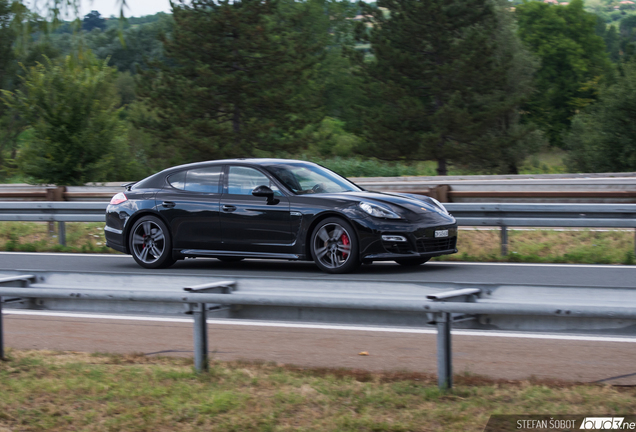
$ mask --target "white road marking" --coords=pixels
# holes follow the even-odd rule
[[[435,329],[424,329],[393,327],[340,325],[275,322],[252,320],[207,319],[208,324],[265,327],[308,329],[354,331],[419,334],[438,334]],[[534,339],[601,342],[636,343],[636,337],[596,336],[584,335],[529,333],[473,330],[452,330],[452,335]],[[192,324],[193,320],[189,318],[176,318],[149,316],[134,316],[60,312],[17,310],[8,310],[4,309],[3,314],[8,315],[24,315],[69,318],[103,319],[116,320],[183,323]]]
[[[636,270],[636,266],[620,265],[614,265],[610,264],[606,265],[592,264],[593,265],[585,264],[563,264],[541,263],[510,263],[488,262],[473,262],[451,261],[431,261],[428,265],[461,265],[484,266],[510,266],[533,267],[553,267],[576,268],[604,268],[627,269]]]
[[[480,266],[506,266],[529,267],[586,268],[608,268],[636,270],[636,266],[619,265],[579,264],[563,264],[541,263],[528,263],[486,262],[442,261],[432,261],[427,265],[457,265]],[[117,254],[87,254],[43,252],[0,252],[0,255],[18,255],[49,256],[89,257],[114,257],[131,259],[131,255]],[[381,261],[375,264],[382,264]],[[258,259],[260,262],[265,260]]]
[[[81,257],[118,257],[131,258],[131,255],[121,254],[96,254],[88,253],[84,254],[80,253],[68,253],[46,252],[9,252],[1,251],[0,255],[13,255],[36,256],[58,256]]]

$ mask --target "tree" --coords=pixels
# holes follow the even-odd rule
[[[557,5],[533,1],[527,1],[516,7],[520,38],[532,52],[540,58],[541,65],[535,76],[536,92],[525,108],[530,112],[529,118],[545,132],[552,145],[561,146],[563,135],[569,128],[571,119],[575,113],[594,101],[599,87],[607,77],[611,77],[613,69],[607,55],[603,39],[595,33],[597,18],[592,14],[585,12],[582,0],[572,0],[567,6]]]
[[[86,15],[82,21],[82,29],[89,32],[96,28],[103,31],[106,27],[106,19],[102,18],[100,13],[96,10],[92,10],[91,12]]]
[[[174,29],[171,38],[162,38],[169,63],[150,63],[155,68],[140,72],[138,94],[157,114],[157,121],[146,121],[137,125],[152,132],[171,149],[172,161],[266,154],[289,149],[294,133],[306,125],[320,120],[323,116],[319,89],[315,80],[317,67],[322,59],[327,35],[314,34],[309,30],[316,25],[311,22],[314,0],[302,3],[291,0],[246,0],[236,1],[194,0],[191,5],[173,3]]]
[[[13,44],[15,40],[15,34],[11,28],[11,9],[8,0],[0,0],[0,89],[9,89],[12,87],[14,74],[15,74]],[[0,178],[5,177],[7,169],[7,159],[11,158],[16,135],[13,125],[15,121],[14,117],[5,109],[4,105],[0,104]]]
[[[636,16],[630,16],[621,21],[620,26],[620,40],[619,42],[621,51],[624,59],[628,60],[632,58],[636,55]]]
[[[133,74],[137,73],[137,68],[146,68],[146,63],[145,59],[166,61],[163,55],[163,46],[159,38],[161,34],[166,35],[172,32],[173,21],[171,15],[161,14],[158,20],[131,28],[124,29],[122,34],[119,28],[112,28],[99,32],[92,32],[86,35],[83,41],[90,50],[100,59],[110,58],[109,65],[116,67],[121,72],[127,71]]]
[[[23,79],[23,89],[15,92],[3,91],[3,101],[25,119],[32,130],[33,139],[20,149],[17,161],[21,171],[38,183],[52,183],[60,185],[79,185],[92,181],[103,181],[115,178],[129,178],[135,175],[135,161],[126,147],[125,126],[118,116],[116,92],[113,87],[116,70],[107,66],[105,61],[97,61],[89,51],[83,58],[67,57],[57,64],[48,60],[29,69]]]
[[[571,130],[565,141],[567,146],[570,151],[567,162],[569,169],[579,172],[611,172],[636,171],[636,63],[632,62],[623,66],[623,74],[618,77],[615,84],[602,90],[598,102],[590,106],[574,117]]]
[[[620,51],[620,43],[618,30],[615,25],[611,25],[608,29],[606,22],[602,17],[597,15],[596,19],[597,19],[596,27],[595,31],[597,35],[603,39],[605,43],[606,51],[611,61],[617,63],[620,59],[621,54]]]
[[[437,160],[439,175],[446,175],[448,160],[461,160],[471,148],[484,148],[485,142],[477,143],[508,112],[519,103],[518,93],[512,97],[507,93],[515,88],[510,71],[516,60],[515,53],[510,50],[503,50],[501,42],[507,37],[514,39],[514,34],[509,32],[502,38],[504,14],[509,13],[501,1],[483,0],[380,0],[376,9],[361,2],[360,6],[367,17],[357,30],[358,42],[371,44],[371,59],[367,59],[362,52],[351,52],[365,80],[364,89],[372,103],[366,107],[360,107],[365,122],[361,132],[370,144],[363,152],[383,159],[402,160]]]
[[[520,165],[529,155],[538,151],[545,143],[544,135],[535,125],[527,120],[527,115],[521,108],[534,93],[533,76],[538,66],[537,60],[527,49],[516,35],[517,29],[514,17],[506,10],[507,5],[503,4],[504,9],[499,9],[499,30],[496,34],[497,42],[495,61],[499,64],[507,64],[507,69],[499,90],[503,92],[500,105],[494,108],[494,120],[483,134],[474,138],[472,142],[461,147],[460,155],[455,161],[472,171],[489,173],[518,174]]]

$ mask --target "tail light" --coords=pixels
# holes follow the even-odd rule
[[[121,203],[127,201],[127,198],[124,193],[120,192],[121,193],[118,193],[114,196],[113,197],[110,202],[111,205],[116,205]]]

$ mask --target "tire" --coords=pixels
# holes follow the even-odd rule
[[[230,263],[239,262],[245,259],[246,258],[240,257],[224,256],[222,257],[215,257],[219,260],[223,262]]]
[[[129,248],[132,255],[136,262],[142,267],[151,269],[164,268],[169,267],[177,261],[172,258],[172,246],[171,237],[168,229],[162,220],[155,216],[148,215],[142,217],[135,222],[129,234]]]
[[[399,259],[395,260],[395,262],[403,266],[417,266],[427,262],[431,259],[429,258],[418,257],[416,258],[407,258]]]
[[[331,217],[320,222],[315,228],[312,233],[310,242],[310,248],[312,257],[317,266],[323,271],[327,273],[340,274],[349,272],[355,269],[360,265],[358,241],[353,227],[346,221],[337,217]]]

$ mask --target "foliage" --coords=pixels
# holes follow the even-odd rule
[[[486,0],[437,0],[422,2],[416,1],[380,0],[377,8],[359,3],[367,17],[357,28],[357,41],[370,44],[373,58],[369,62],[361,51],[349,51],[365,79],[364,90],[371,103],[360,108],[364,124],[360,132],[370,144],[361,150],[365,154],[391,160],[437,160],[439,175],[447,174],[447,160],[459,160],[471,154],[489,155],[490,146],[498,147],[493,158],[503,157],[502,149],[515,140],[512,136],[526,133],[514,129],[518,119],[514,112],[528,90],[525,67],[517,65],[523,56],[514,54],[515,37],[504,17],[509,13],[502,2]]]
[[[78,185],[93,181],[103,181],[113,178],[124,178],[135,175],[135,161],[128,152],[125,139],[126,129],[119,116],[117,96],[113,86],[116,71],[106,66],[106,62],[98,61],[88,52],[81,58],[67,57],[58,63],[48,60],[29,69],[23,79],[24,88],[13,93],[3,90],[4,102],[23,117],[33,131],[33,138],[20,150],[17,161],[21,171],[39,183],[52,183],[62,185]]]
[[[493,174],[519,174],[523,162],[529,155],[537,153],[546,143],[544,134],[525,118],[525,114],[520,108],[534,92],[533,77],[538,65],[536,59],[525,47],[516,35],[517,29],[513,15],[504,9],[499,11],[498,18],[499,28],[495,35],[497,48],[494,54],[496,63],[508,67],[497,91],[503,92],[502,96],[489,102],[500,104],[490,108],[493,112],[493,121],[482,135],[474,138],[468,145],[462,145],[460,156],[454,159],[458,165],[471,172]]]
[[[308,145],[308,153],[324,157],[334,156],[345,157],[352,156],[355,148],[361,146],[361,139],[356,135],[345,130],[345,123],[338,119],[330,117],[326,117],[321,123],[309,125],[299,133],[299,139]]]
[[[138,68],[146,68],[146,60],[158,60],[165,61],[162,44],[159,39],[160,35],[171,33],[174,22],[171,16],[161,13],[156,21],[122,30],[118,27],[113,27],[103,31],[94,30],[86,35],[85,40],[86,47],[92,50],[99,59],[110,59],[109,65],[115,67],[120,71],[135,74]]]
[[[573,115],[578,111],[594,101],[599,87],[604,80],[612,76],[613,71],[606,52],[603,39],[595,33],[598,18],[584,10],[583,0],[573,0],[567,6],[557,5],[533,1],[525,2],[516,8],[520,37],[532,52],[540,58],[541,65],[535,76],[535,84],[537,91],[527,105],[530,119],[544,131],[552,145],[562,146],[562,135],[568,129]]]
[[[10,89],[13,84],[15,73],[15,69],[13,45],[15,41],[15,34],[11,27],[11,8],[8,0],[0,0],[0,89]],[[0,179],[5,178],[8,174],[7,159],[11,159],[14,148],[15,140],[17,136],[15,125],[16,121],[13,115],[6,110],[3,104],[0,104]]]
[[[625,19],[620,23],[620,49],[625,59],[630,59],[636,57],[636,15]]]
[[[636,171],[636,63],[633,62],[624,66],[622,75],[618,77],[615,84],[601,91],[599,100],[596,104],[589,107],[574,118],[571,131],[566,140],[567,148],[571,151],[568,160],[568,167],[579,172],[609,172]]]
[[[372,158],[358,158],[330,157],[322,157],[310,155],[301,155],[300,159],[308,160],[312,162],[317,163],[345,177],[388,177],[411,176],[431,176],[435,175],[435,171],[434,166],[430,163],[422,162],[414,164],[409,164],[402,162],[393,162],[383,161]]]
[[[105,30],[106,26],[106,19],[102,18],[100,13],[96,10],[92,10],[89,14],[85,15],[82,21],[82,29],[89,32],[94,29]]]
[[[137,124],[141,128],[150,131],[173,151],[174,159],[187,161],[235,156],[247,156],[279,151],[293,147],[293,133],[322,118],[322,105],[316,75],[328,37],[327,31],[311,32],[328,24],[329,16],[322,14],[321,0],[314,0],[302,3],[291,0],[244,0],[240,2],[204,0],[196,0],[190,4],[174,4],[173,11],[175,25],[172,37],[163,37],[166,56],[172,63],[153,62],[153,69],[142,71],[138,81],[140,94],[157,115],[157,121]]]

